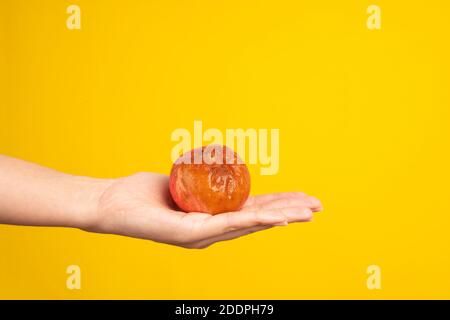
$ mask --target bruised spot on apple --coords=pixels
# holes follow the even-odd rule
[[[186,212],[200,212],[212,214],[216,214],[240,210],[248,198],[250,191],[250,175],[247,166],[233,150],[225,146],[214,145],[194,149],[184,154],[175,161],[171,170],[169,187],[173,199],[179,208]]]

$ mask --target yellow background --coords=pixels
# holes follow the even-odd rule
[[[321,198],[326,209],[313,222],[275,229],[195,251],[124,237],[91,234],[71,229],[0,226],[0,298],[378,298],[450,298],[450,205],[449,201],[450,69],[448,1],[236,1],[99,1],[26,1],[8,0],[0,2],[0,152],[75,174],[103,177],[118,177],[139,171],[170,172],[171,132],[178,127],[193,130],[193,120],[202,120],[205,128],[280,128],[280,170],[276,176],[260,176],[258,166],[251,166],[254,194],[278,191],[301,190]],[[66,290],[66,266],[77,263],[82,269],[82,290]],[[382,267],[382,291],[366,289],[366,267],[373,264]],[[367,6],[377,3],[382,9],[382,30],[367,30]],[[73,3],[80,5],[82,30],[66,29],[66,7]]]

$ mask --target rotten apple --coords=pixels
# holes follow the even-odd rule
[[[211,214],[215,214],[240,210],[249,196],[250,188],[250,175],[247,166],[233,150],[225,146],[219,145],[210,145],[194,149],[184,154],[175,161],[171,170],[169,187],[173,199],[179,208],[186,212],[202,212]]]

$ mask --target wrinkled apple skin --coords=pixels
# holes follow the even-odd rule
[[[247,167],[235,152],[227,147],[223,146],[217,146],[224,151],[217,154],[204,146],[190,151],[181,156],[174,164],[171,171],[169,187],[173,199],[180,209],[186,212],[200,212],[213,214],[240,210],[248,198],[250,191],[250,175]],[[209,156],[209,162],[202,161],[202,163],[194,162],[195,155],[199,156],[201,160]]]

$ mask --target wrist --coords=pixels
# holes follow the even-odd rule
[[[75,190],[78,190],[72,196],[72,209],[70,214],[71,218],[69,223],[69,227],[73,227],[88,231],[92,231],[100,228],[99,224],[100,222],[98,211],[99,202],[106,189],[114,182],[114,179],[101,179],[76,176],[72,182],[76,185]]]

